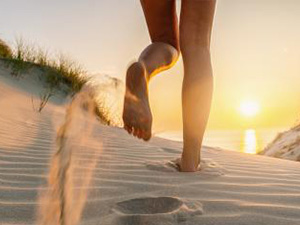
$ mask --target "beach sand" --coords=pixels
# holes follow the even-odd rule
[[[83,212],[80,224],[100,224],[135,225],[139,224],[148,225],[153,224],[218,225],[253,225],[266,224],[279,225],[300,224],[300,167],[298,162],[284,160],[258,155],[252,155],[207,147],[202,147],[202,170],[195,173],[180,173],[172,165],[170,161],[179,157],[181,153],[182,143],[153,137],[150,142],[143,142],[129,135],[120,128],[104,126],[98,122],[95,122],[91,134],[85,136],[85,141],[81,145],[81,159],[88,162],[92,157],[97,159],[90,185],[85,187],[88,191],[87,200]],[[35,110],[33,105],[39,101],[37,86],[28,79],[18,80],[11,77],[7,69],[1,68],[0,73],[0,210],[0,224],[36,224],[39,217],[39,211],[42,207],[39,198],[40,193],[46,190],[51,157],[55,150],[55,141],[58,127],[63,123],[67,106],[57,96],[57,101],[50,101],[40,114]],[[78,180],[86,175],[81,173],[88,164],[75,164]],[[74,184],[76,190],[82,188],[82,183],[78,182]]]

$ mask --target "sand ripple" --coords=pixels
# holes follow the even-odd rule
[[[78,143],[78,148],[83,149],[76,155],[82,160],[75,165],[77,171],[74,175],[74,190],[88,189],[89,194],[83,213],[81,224],[186,224],[194,225],[207,224],[217,225],[262,224],[282,225],[300,224],[300,183],[299,179],[300,171],[299,163],[266,157],[219,150],[211,148],[203,148],[202,155],[206,166],[203,171],[187,174],[179,173],[166,163],[180,156],[181,143],[164,140],[156,138],[147,143],[138,140],[126,134],[122,129],[103,126],[95,123],[95,128],[84,144]],[[1,82],[0,89],[6,93],[0,104],[0,224],[35,224],[38,210],[40,206],[38,200],[40,191],[46,190],[50,159],[55,149],[55,140],[57,128],[62,122],[64,118],[64,107],[49,103],[41,114],[32,110],[31,95]],[[79,181],[84,174],[80,171],[88,166],[86,164],[92,157],[99,157],[99,161],[94,170],[92,185],[86,186]],[[104,150],[98,149],[101,141]]]

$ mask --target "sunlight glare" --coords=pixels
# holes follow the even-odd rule
[[[245,101],[241,103],[239,109],[240,113],[245,116],[250,117],[254,116],[259,112],[259,108],[260,108],[258,103],[254,101]]]
[[[257,146],[257,142],[256,131],[253,129],[247,129],[249,130],[245,130],[244,137],[244,149],[243,149],[245,153],[252,154],[256,154]]]

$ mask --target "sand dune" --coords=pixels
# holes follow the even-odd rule
[[[203,169],[195,173],[179,173],[172,165],[171,161],[180,156],[182,143],[155,138],[146,143],[130,136],[119,128],[107,127],[96,123],[91,133],[79,147],[83,150],[75,154],[83,161],[76,166],[75,180],[80,180],[85,176],[84,172],[91,158],[97,157],[97,164],[94,169],[92,183],[88,186],[78,182],[74,186],[75,190],[86,189],[88,193],[87,201],[85,206],[80,224],[129,224],[133,225],[138,224],[188,224],[192,225],[203,224],[221,225],[261,224],[284,225],[300,224],[300,170],[299,163],[290,161],[255,155],[251,155],[206,147],[202,148]],[[58,127],[63,123],[66,105],[49,102],[41,113],[34,111],[32,105],[32,96],[34,101],[38,101],[37,96],[19,86],[25,85],[20,81],[16,81],[9,76],[6,71],[1,69],[0,74],[0,175],[0,224],[36,224],[40,206],[39,194],[46,190],[50,159],[55,149],[55,140]]]
[[[291,160],[298,161],[300,161],[300,124],[297,125],[288,130],[277,135],[277,137],[263,150],[261,154],[273,157]]]

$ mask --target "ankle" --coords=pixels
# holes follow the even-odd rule
[[[181,172],[194,172],[198,171],[199,165],[193,165],[189,163],[187,163],[181,162],[180,169]]]
[[[199,157],[195,156],[196,157],[189,156],[191,155],[185,156],[183,153],[181,160],[180,170],[183,172],[196,172],[198,169],[200,164],[200,160]]]

